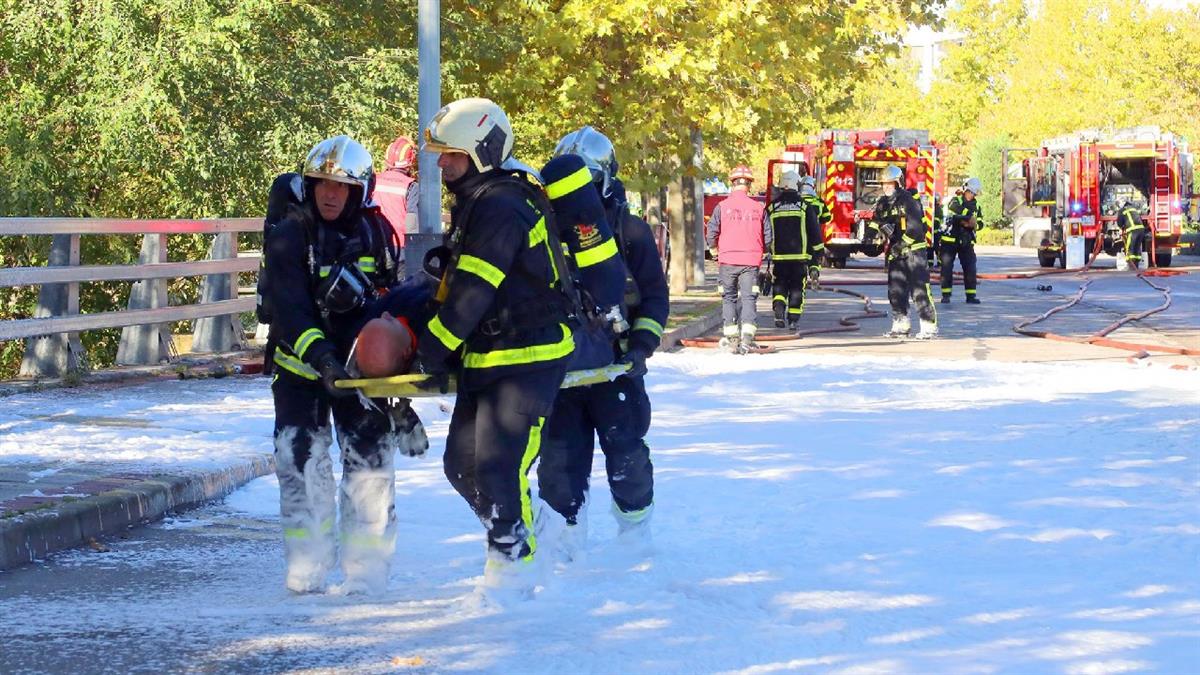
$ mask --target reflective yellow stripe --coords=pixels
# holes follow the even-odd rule
[[[374,257],[360,257],[357,263],[357,265],[363,273],[374,273],[376,270],[376,263]]]
[[[531,494],[528,476],[528,472],[534,460],[540,452],[542,427],[545,421],[545,417],[538,417],[537,422],[530,430],[526,448],[520,464],[519,483],[522,517],[527,533],[527,543],[529,547],[531,558],[536,550],[536,541],[531,500]]]
[[[826,248],[825,247],[823,243],[818,243],[817,245],[813,246],[813,251],[815,252],[822,251]]]
[[[789,308],[787,313],[792,314],[799,315],[803,313],[803,306],[795,308]]]
[[[547,238],[546,224],[543,216],[535,225],[530,232],[529,237],[529,243],[530,249],[540,243],[544,242]]]
[[[664,327],[656,321],[650,318],[643,317],[637,319],[634,323],[633,330],[645,330],[650,332],[659,337],[661,337],[664,331]]]
[[[735,323],[731,325],[727,325],[723,327],[723,335],[727,337],[732,337],[738,335],[738,327]]]
[[[273,362],[278,366],[300,377],[310,380],[315,380],[319,379],[319,375],[316,370],[296,357],[290,355],[279,349],[276,349],[273,356]]]
[[[776,218],[791,217],[805,218],[805,211],[799,210],[781,210],[771,213],[771,219],[773,222]]]
[[[947,242],[956,243],[956,238],[943,235],[940,238],[940,239],[943,243]]]
[[[319,276],[323,278],[327,277],[330,273],[332,268],[331,266],[321,266],[319,270]]]
[[[322,330],[315,328],[310,328],[302,333],[294,345],[293,351],[298,358],[302,359],[307,350],[315,341],[326,337]]]
[[[777,262],[784,261],[806,261],[811,259],[811,254],[777,254],[773,256],[773,260]]]
[[[455,335],[448,329],[444,325],[439,316],[435,316],[429,323],[429,330],[445,347],[451,351],[455,350],[462,344],[463,340]]]
[[[777,295],[773,296],[773,301],[787,302],[786,301],[786,297],[783,295]]]
[[[482,278],[494,287],[498,288],[505,278],[505,273],[490,263],[480,258],[464,254],[460,256],[457,267],[457,270],[471,273]]]
[[[590,249],[581,251],[575,255],[576,262],[580,268],[586,268],[604,262],[619,254],[615,240],[611,238],[598,246]]]
[[[549,199],[554,200],[571,193],[592,182],[592,176],[590,170],[585,166],[572,174],[546,186],[546,192]]]
[[[303,539],[308,538],[311,534],[309,528],[304,527],[296,528],[288,528],[284,527],[284,534],[285,538],[294,539]],[[321,534],[327,534],[333,531],[333,520],[328,520],[321,522]]]
[[[554,360],[566,357],[574,351],[574,343],[569,327],[559,323],[563,339],[555,343],[477,353],[467,353],[464,358],[465,367],[479,369],[515,365],[520,365]],[[433,326],[431,321],[431,332]]]

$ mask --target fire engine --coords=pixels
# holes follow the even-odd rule
[[[833,219],[825,226],[825,241],[831,266],[844,267],[847,257],[857,252],[873,257],[882,253],[882,241],[864,242],[866,226],[873,216],[876,202],[883,193],[882,176],[887,166],[897,166],[905,172],[906,184],[924,206],[928,242],[932,243],[933,203],[945,194],[946,172],[942,157],[945,147],[930,138],[928,131],[904,129],[854,130],[828,129],[809,139],[809,143],[786,146],[782,157],[768,161],[768,202],[771,188],[784,170],[793,169],[814,176],[817,191],[830,210]]]
[[[1192,179],[1192,157],[1184,140],[1157,127],[1146,126],[1112,131],[1086,130],[1043,141],[1041,148],[1010,148],[1003,153],[1005,210],[1017,223],[1019,229],[1029,226],[1049,232],[1042,237],[1037,250],[1041,267],[1066,266],[1066,237],[1082,237],[1085,260],[1098,249],[1115,256],[1125,245],[1117,215],[1127,199],[1140,208],[1152,235],[1146,239],[1150,264],[1160,267],[1169,267],[1174,249],[1178,247],[1185,216],[1182,199],[1190,196]]]

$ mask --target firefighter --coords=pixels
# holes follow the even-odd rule
[[[417,159],[415,142],[405,136],[399,136],[389,145],[386,155],[387,168],[378,175],[375,190],[375,197],[384,217],[391,223],[402,247],[406,231],[416,231],[416,220],[419,189],[414,173]]]
[[[721,348],[731,352],[746,353],[759,348],[755,341],[759,269],[765,262],[764,253],[769,250],[772,235],[763,204],[751,198],[748,193],[754,177],[748,167],[739,164],[731,173],[732,192],[726,199],[716,205],[709,220],[706,244],[719,264],[718,282],[723,294],[723,336],[720,341]]]
[[[819,268],[824,246],[818,206],[804,199],[799,192],[801,178],[797,172],[787,171],[781,177],[780,188],[766,209],[772,232],[771,258],[774,277],[772,305],[775,327],[795,329],[804,310],[805,292],[809,279],[810,265]]]
[[[818,218],[820,227],[823,234],[825,228],[832,220],[832,215],[827,205],[824,200],[818,197],[815,188],[815,180],[812,176],[804,175],[800,181],[800,194],[805,203],[815,206],[818,210]]]
[[[964,182],[961,190],[950,202],[947,208],[949,217],[943,222],[940,243],[941,303],[950,303],[952,294],[954,262],[956,255],[962,267],[966,300],[967,304],[980,304],[977,294],[977,259],[974,247],[977,229],[981,226],[982,213],[976,199],[981,189],[981,180],[971,177]]]
[[[875,217],[867,226],[873,237],[881,235],[885,243],[888,279],[888,296],[892,311],[892,328],[885,334],[889,337],[906,337],[910,332],[910,323],[908,313],[910,296],[915,302],[920,320],[920,328],[915,337],[919,339],[929,339],[937,336],[936,314],[930,300],[929,275],[926,261],[924,213],[920,203],[903,187],[904,173],[898,166],[888,166],[884,171],[883,194],[875,208]]]
[[[482,589],[512,590],[523,595],[531,592],[536,579],[533,563],[537,547],[527,472],[540,451],[543,427],[565,375],[567,360],[574,350],[568,308],[559,289],[561,250],[555,252],[557,237],[547,230],[545,196],[508,170],[515,136],[504,110],[486,98],[467,98],[450,103],[437,113],[424,131],[424,149],[438,154],[443,180],[455,199],[446,240],[450,262],[437,296],[441,304],[419,342],[418,357],[423,370],[442,383],[453,368],[458,376],[458,393],[446,440],[444,471],[451,484],[473,509],[486,528],[487,552]]]
[[[336,559],[334,481],[329,450],[332,442],[330,414],[337,433],[343,471],[338,509],[344,592],[378,591],[385,588],[395,541],[393,458],[397,447],[409,455],[424,453],[424,434],[406,400],[397,408],[378,398],[365,407],[353,390],[335,388],[335,381],[349,377],[343,365],[369,309],[372,289],[392,286],[397,276],[396,252],[384,223],[366,213],[373,174],[370,155],[361,145],[344,135],[317,143],[304,162],[295,202],[267,234],[264,257],[269,280],[264,289],[273,353],[274,443],[287,568],[286,586],[296,593],[321,591]],[[281,177],[277,184],[290,187],[291,177]],[[272,194],[272,201],[288,201]]]
[[[628,273],[624,300],[632,327],[612,346],[620,361],[631,364],[630,372],[614,381],[561,391],[546,426],[538,476],[540,497],[565,520],[565,528],[559,540],[563,554],[573,559],[587,542],[586,512],[595,436],[599,437],[612,498],[612,513],[617,522],[619,538],[626,541],[648,540],[654,504],[653,471],[649,449],[644,440],[651,420],[651,408],[644,381],[645,362],[658,347],[669,310],[669,293],[650,225],[630,212],[623,187],[616,175],[618,167],[612,142],[600,132],[587,125],[560,140],[555,155],[573,153],[583,157],[591,173],[590,187],[600,196]]]
[[[1147,228],[1141,216],[1141,210],[1132,200],[1126,199],[1118,215],[1118,219],[1124,236],[1125,256],[1131,268],[1136,271],[1140,269],[1142,256],[1146,246],[1147,234]]]

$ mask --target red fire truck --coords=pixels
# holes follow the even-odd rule
[[[1114,256],[1124,248],[1118,213],[1127,199],[1140,208],[1152,234],[1146,242],[1151,265],[1169,267],[1174,249],[1178,247],[1185,216],[1182,199],[1190,197],[1192,180],[1192,158],[1183,139],[1154,127],[1149,126],[1105,132],[1094,130],[1083,131],[1044,141],[1037,149],[1009,149],[1004,152],[1006,212],[1048,221],[1049,231],[1037,248],[1041,267],[1066,266],[1065,236],[1083,236],[1085,261],[1097,249]]]
[[[874,214],[875,203],[882,194],[882,175],[887,166],[897,166],[905,172],[907,188],[912,189],[925,208],[927,236],[931,243],[934,200],[945,196],[946,172],[942,157],[945,147],[930,139],[928,130],[882,129],[878,130],[824,130],[805,144],[787,145],[783,157],[768,161],[768,198],[783,171],[793,169],[814,176],[817,191],[830,209],[832,220],[826,227],[825,238],[831,266],[843,267],[847,258],[857,251],[872,257],[882,253],[882,242],[864,243],[865,227]]]

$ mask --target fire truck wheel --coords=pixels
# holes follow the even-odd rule
[[[1053,268],[1056,262],[1057,256],[1053,252],[1045,251],[1038,251],[1038,258],[1040,266],[1044,268]]]
[[[1162,268],[1170,267],[1172,260],[1172,252],[1168,251],[1160,251],[1156,253],[1156,259],[1157,267]]]

